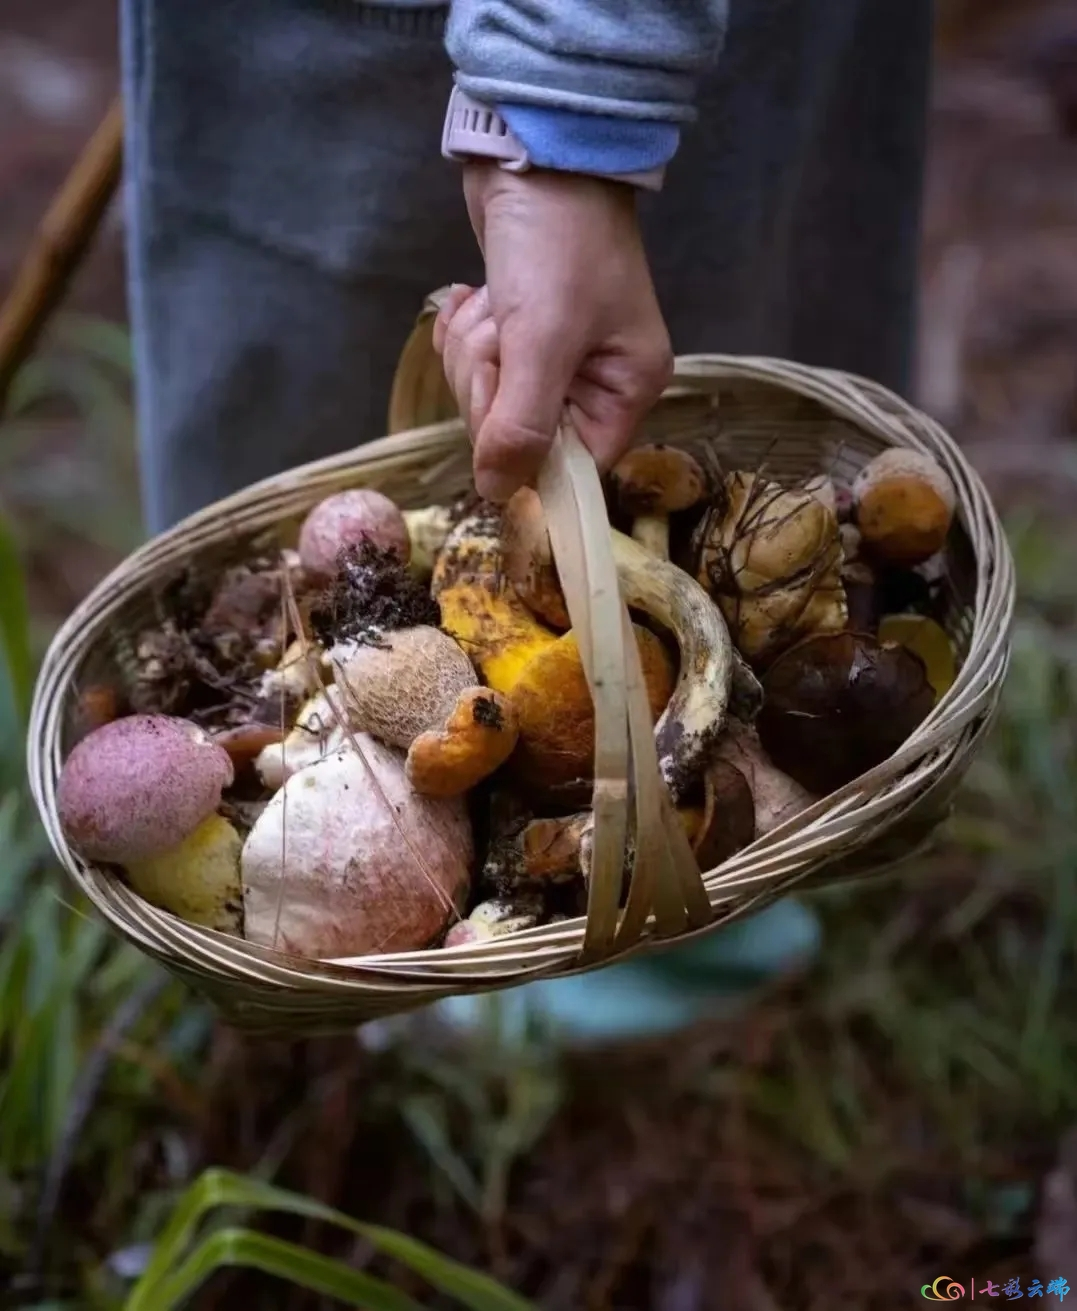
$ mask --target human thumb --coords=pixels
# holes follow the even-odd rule
[[[476,490],[485,499],[501,504],[516,491],[535,478],[552,444],[576,364],[567,354],[562,343],[530,334],[502,333],[500,343],[500,365],[496,391],[489,409],[474,439],[474,471]]]

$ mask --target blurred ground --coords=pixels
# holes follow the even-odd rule
[[[1066,1276],[1077,1289],[1077,1147],[1063,1136],[1077,1117],[1077,649],[1077,546],[1071,512],[1077,490],[1077,7],[1072,0],[953,0],[942,5],[925,230],[919,402],[950,425],[1007,509],[1022,568],[1024,608],[1006,714],[942,854],[895,883],[822,897],[827,953],[813,973],[762,999],[744,1021],[612,1058],[563,1060],[538,1038],[520,1050],[493,1043],[454,1059],[420,1048],[380,1055],[352,1042],[254,1044],[213,1029],[204,1058],[205,1017],[183,1010],[145,1020],[118,1053],[59,1209],[57,1264],[69,1273],[144,1235],[158,1211],[142,1209],[131,1236],[135,1199],[159,1201],[206,1162],[259,1170],[488,1266],[550,1308],[670,1311],[802,1311],[909,1307],[936,1274],[976,1280]],[[112,0],[5,0],[0,32],[0,280],[3,286],[49,197],[109,101],[116,78]],[[2,474],[5,498],[28,510],[20,520],[42,622],[64,613],[135,533],[128,427],[96,391],[91,423],[64,410],[38,418]],[[74,287],[71,308],[122,318],[121,230],[113,221]],[[235,1276],[215,1282],[197,1306],[312,1307],[316,1302]]]

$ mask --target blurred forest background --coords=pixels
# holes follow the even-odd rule
[[[15,705],[0,724],[0,1291],[0,1306],[113,1308],[182,1190],[210,1164],[275,1182],[421,1238],[550,1307],[576,1311],[803,1311],[909,1307],[938,1274],[977,1284],[1065,1276],[1077,1291],[1077,499],[1077,7],[1072,0],[941,0],[922,273],[923,321],[916,401],[950,426],[988,481],[1006,515],[1021,575],[1020,621],[1004,713],[936,855],[880,885],[814,897],[825,923],[825,954],[807,975],[764,994],[743,1018],[599,1059],[565,1058],[540,1032],[509,1041],[492,1025],[461,1060],[417,1044],[379,1051],[355,1038],[286,1044],[243,1040],[82,913],[50,863],[26,799]],[[40,351],[19,376],[0,427],[0,513],[27,582],[32,652],[103,573],[139,540],[119,217],[115,208]],[[4,0],[0,17],[0,291],[6,288],[48,202],[113,96],[117,80],[114,0]],[[339,1304],[259,1275],[217,1273],[191,1303],[207,1310],[238,1303],[290,1311]],[[343,1235],[314,1216],[274,1220],[272,1232],[366,1268],[374,1251],[368,1237]],[[0,551],[0,609],[17,610],[18,579]]]

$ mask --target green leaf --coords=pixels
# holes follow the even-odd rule
[[[183,1263],[177,1272],[159,1285],[154,1296],[154,1311],[171,1311],[179,1306],[218,1269],[237,1266],[252,1268],[366,1311],[423,1311],[422,1305],[384,1281],[299,1245],[244,1229],[229,1228],[220,1230],[203,1240]]]
[[[382,1252],[405,1265],[438,1290],[455,1298],[470,1311],[536,1311],[532,1304],[508,1290],[489,1277],[453,1261],[417,1241],[381,1227],[365,1224],[309,1198],[223,1170],[208,1170],[184,1193],[159,1238],[144,1274],[132,1294],[125,1311],[164,1311],[161,1293],[207,1213],[221,1207],[276,1211],[306,1217],[343,1228],[365,1239]]]
[[[21,561],[13,538],[4,521],[0,518],[0,684],[6,683],[19,720],[24,723],[29,710],[33,684],[33,664],[29,635],[30,629],[28,604]],[[0,686],[0,700],[5,695]]]

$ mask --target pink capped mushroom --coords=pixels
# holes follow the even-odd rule
[[[233,766],[227,752],[191,721],[163,715],[135,715],[114,720],[94,730],[76,745],[62,768],[57,797],[61,827],[73,847],[87,860],[126,865],[152,858],[177,848],[220,806],[222,791],[233,782]]]
[[[402,513],[392,500],[377,491],[361,488],[336,493],[319,502],[308,514],[300,530],[298,552],[303,567],[312,577],[328,580],[336,573],[341,552],[368,543],[381,550],[395,552],[403,565],[408,563],[411,551],[411,540],[407,523]]]

